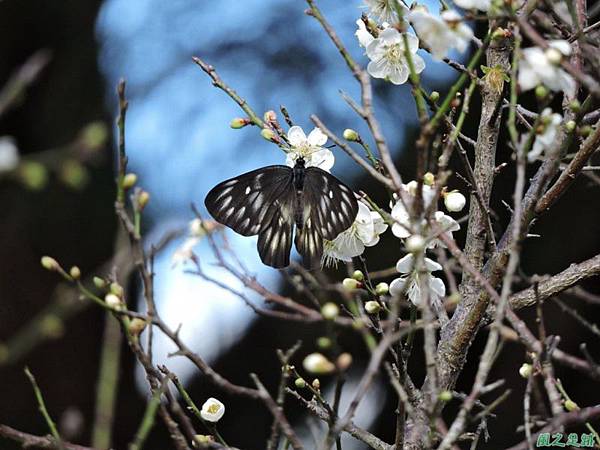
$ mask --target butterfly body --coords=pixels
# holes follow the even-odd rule
[[[258,235],[258,248],[261,259],[265,264],[277,268],[288,266],[294,226],[296,227],[295,245],[306,266],[312,266],[319,261],[323,252],[323,239],[332,240],[352,225],[358,212],[358,205],[353,192],[332,175],[316,167],[305,167],[304,158],[298,158],[293,168],[280,165],[269,166],[246,173],[220,183],[209,192],[205,200],[205,204],[210,214],[218,221],[244,236]]]

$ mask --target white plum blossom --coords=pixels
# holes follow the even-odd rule
[[[558,113],[553,113],[550,108],[545,108],[542,112],[541,123],[542,121],[542,133],[537,134],[531,150],[527,155],[528,161],[532,162],[539,158],[543,152],[549,152],[556,143],[556,138],[561,124],[564,118]]]
[[[218,422],[223,416],[225,411],[225,407],[223,403],[216,399],[211,397],[204,403],[201,409],[200,414],[202,418],[206,421],[213,423]]]
[[[173,254],[171,259],[172,267],[176,267],[179,263],[184,264],[189,261],[194,257],[193,248],[199,243],[201,238],[205,233],[205,228],[211,228],[207,223],[203,225],[200,219],[196,218],[189,223],[188,227],[189,229],[188,236],[181,246],[179,246]]]
[[[320,129],[316,127],[306,136],[302,128],[298,126],[292,126],[288,131],[287,136],[291,149],[287,155],[286,164],[292,168],[295,164],[296,160],[300,157],[304,158],[306,167],[314,166],[329,172],[329,170],[333,167],[335,158],[333,154],[329,149],[323,148],[327,141],[327,137]]]
[[[12,171],[18,167],[20,160],[19,151],[13,138],[9,136],[2,136],[0,139],[0,173],[4,172],[8,172]]]
[[[519,63],[518,78],[518,83],[522,91],[526,91],[534,88],[538,85],[542,84],[551,90],[557,92],[563,91],[570,97],[574,97],[576,86],[573,77],[560,67],[560,62],[562,58],[570,55],[572,51],[570,44],[564,40],[554,40],[548,42],[549,46],[546,50],[539,47],[531,47],[522,50],[522,57]]]
[[[412,207],[412,202],[415,198],[417,186],[417,181],[412,181],[407,184],[402,185],[401,189],[408,194],[403,197],[408,198],[409,205],[405,205],[401,199],[398,199],[392,208],[391,215],[395,222],[392,226],[392,232],[395,236],[403,239],[409,237],[412,233],[408,230],[411,228],[410,213],[407,209]],[[435,196],[435,191],[431,186],[424,184],[422,187],[422,194],[425,208],[428,208]]]
[[[458,222],[451,217],[445,214],[441,211],[436,211],[434,214],[434,219],[435,219],[440,230],[444,232],[451,239],[453,239],[453,232],[460,230],[460,226]],[[433,248],[439,246],[445,248],[446,246],[441,240],[436,238],[432,240],[428,246],[428,248]]]
[[[302,363],[305,370],[310,373],[318,375],[323,375],[331,373],[335,370],[335,365],[330,361],[321,353],[311,353],[305,357]]]
[[[379,241],[379,235],[383,233],[388,227],[379,213],[370,210],[368,206],[361,202],[358,202],[359,209],[356,219],[349,229],[342,232],[332,241],[325,241],[322,259],[323,264],[328,266],[338,260],[349,261],[363,253],[366,247],[370,247],[376,245]]]
[[[364,21],[361,19],[357,19],[356,23],[358,27],[355,35],[357,38],[361,47],[365,48],[375,39],[373,35],[369,32],[366,26]]]
[[[425,276],[424,282],[428,284],[430,299],[434,302],[438,302],[441,298],[445,296],[446,289],[443,281],[439,278],[433,276],[431,272],[442,270],[442,266],[438,263],[426,257],[424,259],[424,265],[425,273],[420,275],[415,269],[415,256],[411,253],[406,255],[397,262],[395,270],[404,275],[399,278],[395,279],[391,282],[389,289],[393,296],[399,295],[404,291],[411,302],[416,306],[421,305],[421,293],[419,283],[419,276]]]
[[[447,10],[442,12],[439,17],[432,15],[423,8],[420,8],[413,11],[409,14],[409,19],[419,38],[426,44],[434,58],[440,60],[447,56],[448,51],[453,47],[462,53],[466,51],[473,36],[473,31],[468,25],[464,24],[462,16],[455,11],[451,10]]]
[[[477,9],[483,11],[488,11],[491,6],[491,0],[454,0],[454,3],[461,8],[466,9]]]
[[[376,18],[381,22],[395,23],[398,19],[396,12],[395,5],[400,6],[404,17],[408,12],[408,8],[398,0],[364,0],[369,10],[369,15]]]
[[[378,37],[370,42],[365,49],[370,61],[367,67],[368,73],[375,78],[380,78],[388,80],[394,84],[399,85],[404,83],[408,80],[409,74],[409,70],[407,61],[405,57],[405,48],[403,35],[399,31],[394,28],[386,28],[380,32]],[[419,41],[416,36],[407,33],[406,35],[415,71],[418,73],[422,72],[425,66],[423,59],[416,53],[419,47]]]

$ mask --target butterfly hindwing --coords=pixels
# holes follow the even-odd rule
[[[294,223],[294,206],[295,194],[293,186],[276,199],[275,198],[270,209],[272,212],[268,225],[263,227],[260,232],[257,245],[260,257],[264,264],[268,265],[275,268],[282,268],[289,265],[291,247]]]
[[[308,268],[317,266],[320,262],[323,251],[323,238],[317,231],[309,213],[309,216],[304,223],[302,229],[296,229],[295,244],[296,248],[303,258],[303,265]]]
[[[324,239],[333,240],[342,232],[348,229],[353,223],[358,213],[358,203],[352,190],[332,175],[316,167],[308,167],[305,172],[304,187],[305,205],[310,208],[309,216],[313,223],[314,228]]]
[[[205,204],[210,214],[219,222],[231,228],[238,233],[244,236],[258,235],[263,227],[269,226],[276,211],[274,204],[275,200],[293,188],[292,181],[292,169],[286,166],[276,165],[255,170],[227,180],[214,187],[208,194],[205,200]]]

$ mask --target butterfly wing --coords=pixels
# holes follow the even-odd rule
[[[292,240],[292,235],[294,224],[294,215],[293,211],[295,196],[295,192],[292,185],[288,190],[284,191],[279,197],[273,200],[270,213],[266,215],[266,219],[270,219],[269,224],[261,229],[257,243],[259,254],[263,263],[275,268],[282,268],[289,265]]]
[[[292,179],[292,169],[286,166],[278,165],[269,166],[246,173],[222,182],[213,188],[207,195],[205,202],[206,207],[210,214],[219,222],[229,227],[243,236],[257,235],[264,228],[270,226],[274,215],[276,214],[275,201],[291,189],[293,190]]]
[[[314,229],[323,239],[333,240],[342,232],[348,229],[354,222],[358,213],[358,203],[352,190],[335,177],[327,172],[316,167],[310,167],[306,169],[304,183],[304,206],[310,210],[304,215],[308,218],[305,223],[311,222],[311,230]]]
[[[318,232],[310,216],[309,216],[304,223],[302,228],[297,228],[296,231],[295,244],[296,248],[303,258],[303,265],[308,268],[315,267],[319,265],[323,251],[323,238]]]

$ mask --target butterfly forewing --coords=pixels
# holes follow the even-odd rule
[[[262,228],[269,225],[276,210],[274,206],[275,200],[293,188],[292,181],[292,169],[286,166],[277,165],[261,168],[224,181],[213,188],[208,194],[205,200],[205,204],[210,214],[219,222],[231,228],[238,233],[245,236],[258,235]]]
[[[316,167],[310,167],[306,169],[304,184],[305,203],[310,209],[309,215],[314,224],[314,228],[324,239],[333,240],[342,232],[348,229],[353,223],[358,213],[358,204],[353,191],[331,174]]]

